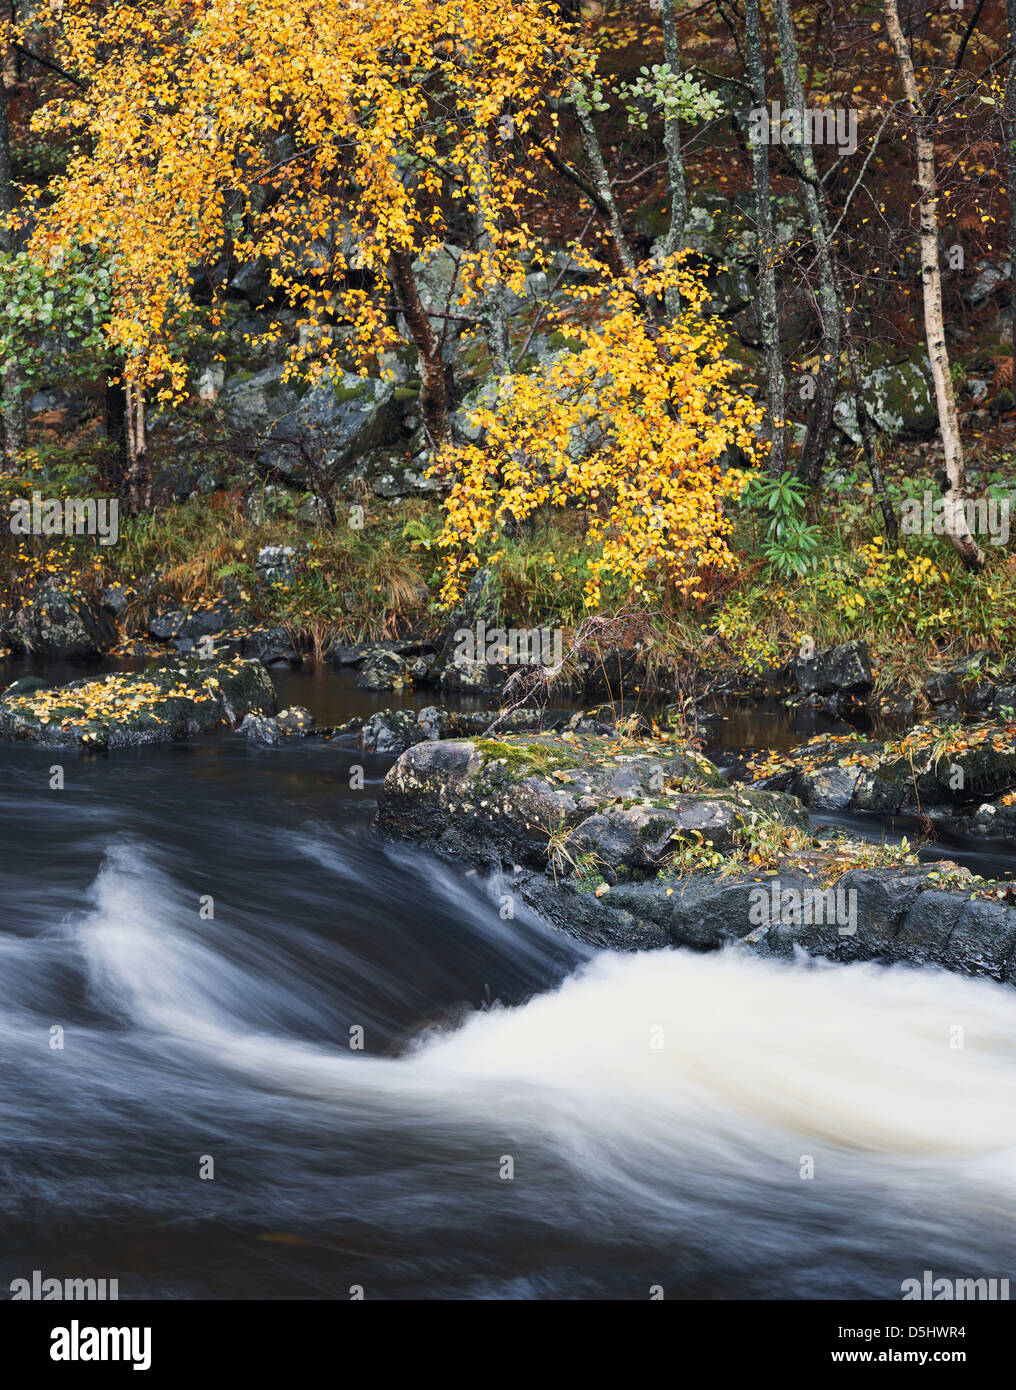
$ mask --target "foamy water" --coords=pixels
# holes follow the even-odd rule
[[[3,1271],[118,1275],[122,1294],[346,1297],[351,1284],[385,1297],[646,1297],[655,1285],[671,1297],[899,1297],[901,1282],[927,1268],[952,1276],[1013,1277],[1016,1182],[1016,993],[1007,987],[930,970],[763,962],[741,952],[592,953],[525,913],[506,923],[497,914],[499,886],[365,836],[360,808],[338,828],[298,807],[285,825],[235,799],[228,831],[220,801],[209,800],[203,827],[168,849],[157,837],[167,806],[89,825],[89,854],[104,845],[79,907],[61,910],[59,894],[0,935],[0,1134],[4,1207],[10,1219]],[[202,1155],[215,1157],[215,1180],[197,1177]],[[216,897],[211,921],[197,910],[204,889]],[[63,1049],[49,1046],[53,1024],[64,1027]],[[186,796],[168,773],[163,792]]]

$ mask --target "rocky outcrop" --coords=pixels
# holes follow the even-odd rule
[[[270,366],[250,377],[226,383],[219,401],[231,426],[247,438],[260,466],[293,482],[305,481],[308,461],[335,474],[351,466],[370,449],[394,442],[401,432],[401,411],[394,384],[346,372],[339,381],[323,381],[300,394],[285,380],[282,366]]]
[[[924,434],[937,427],[938,417],[932,388],[930,369],[926,353],[922,353],[912,359],[901,362],[876,365],[863,371],[862,380],[865,402],[876,428],[891,435],[906,433]],[[834,411],[835,422],[854,444],[860,445],[862,440],[854,399],[850,393],[843,393],[837,400]]]
[[[52,583],[39,590],[19,611],[10,634],[13,647],[48,660],[94,660],[116,646],[117,632],[112,617],[101,602],[91,600],[83,594],[62,589],[58,584]]]
[[[140,673],[114,674],[55,687],[40,685],[28,690],[21,681],[0,696],[0,737],[32,742],[50,747],[116,748],[184,739],[216,729],[233,727],[249,714],[272,714],[276,707],[275,689],[265,668],[257,661],[181,658],[157,664]]]
[[[981,721],[964,726],[917,725],[898,741],[878,743],[849,736],[819,736],[790,754],[763,753],[747,764],[747,780],[761,786],[792,793],[813,809],[850,810],[888,815],[924,816],[970,833],[1016,838],[1016,725],[1012,722]]]
[[[940,865],[906,872],[855,870],[844,875],[836,885],[837,900],[847,904],[856,921],[854,931],[837,920],[835,911],[817,922],[801,923],[784,914],[744,935],[744,946],[762,955],[790,957],[798,950],[835,961],[878,960],[937,965],[967,974],[983,975],[1016,985],[1016,910],[1006,902],[972,895],[962,887],[962,871],[949,891],[937,887],[944,868]]]
[[[500,735],[507,731],[551,732],[561,727],[568,719],[567,714],[531,708],[522,708],[506,713],[491,709],[468,711],[454,711],[435,705],[417,711],[404,709],[379,711],[364,722],[360,730],[360,742],[365,751],[383,754],[396,754],[423,742],[483,735],[496,724]]]
[[[922,685],[921,695],[938,720],[962,717],[1005,717],[1016,708],[1016,660],[1000,654],[980,652],[965,657],[944,668],[931,671]]]
[[[239,608],[225,599],[208,604],[161,607],[152,613],[148,625],[148,635],[159,642],[172,643],[177,650],[185,654],[193,651],[208,638],[239,641],[239,635],[244,623],[245,613]]]
[[[1002,885],[986,883],[950,862],[924,866],[907,854],[887,865],[871,865],[872,846],[842,838],[833,842],[814,839],[801,803],[776,791],[728,787],[714,766],[694,751],[659,739],[626,746],[617,739],[565,732],[557,734],[511,735],[498,739],[429,741],[404,751],[387,775],[379,801],[378,823],[384,831],[427,843],[440,852],[503,873],[500,891],[526,902],[558,926],[596,945],[630,950],[679,945],[706,951],[732,945],[766,956],[789,957],[798,952],[837,961],[873,960],[931,964],[1016,984],[1016,893]]]
[[[660,865],[673,842],[683,840],[725,846],[761,811],[803,819],[803,813],[788,799],[729,788],[714,765],[697,753],[662,742],[641,744],[627,752],[613,739],[567,734],[512,735],[491,739],[438,741],[415,745],[404,752],[386,778],[379,804],[379,824],[386,830],[431,843],[444,852],[474,862],[559,868],[583,859],[596,862],[603,877],[611,882]]]

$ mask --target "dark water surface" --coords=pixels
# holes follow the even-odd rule
[[[120,1296],[342,1298],[361,1285],[367,1298],[647,1298],[654,1285],[671,1297],[900,1297],[900,1282],[927,1269],[954,1277],[1016,1277],[1016,991],[935,971],[775,964],[677,950],[631,957],[594,952],[553,930],[519,904],[505,921],[503,886],[371,833],[375,796],[389,761],[364,756],[351,741],[308,741],[265,750],[225,734],[192,743],[98,757],[0,745],[0,1293],[21,1276],[118,1278]],[[388,704],[327,673],[285,676],[280,693],[330,723]],[[50,767],[64,765],[65,789],[50,790]],[[364,790],[350,789],[351,765],[364,766]]]

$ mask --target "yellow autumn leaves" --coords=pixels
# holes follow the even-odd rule
[[[496,550],[499,540],[544,507],[573,508],[582,512],[591,553],[585,602],[592,608],[600,602],[603,583],[612,578],[649,601],[664,590],[697,596],[702,569],[729,567],[727,502],[741,494],[746,473],[720,462],[732,445],[754,460],[759,409],[732,385],[734,365],[724,357],[718,329],[704,316],[702,287],[672,264],[663,271],[647,265],[639,273],[643,294],[661,296],[667,276],[680,275],[683,311],[677,322],[654,324],[641,312],[630,284],[590,261],[599,283],[600,311],[593,325],[561,321],[580,348],[555,354],[531,373],[503,378],[496,404],[476,410],[472,423],[483,432],[479,443],[448,450],[433,470],[451,481],[444,528],[438,544],[447,559],[443,595],[449,602],[460,596],[469,571]],[[584,287],[576,296],[589,298],[594,292]]]
[[[193,317],[192,268],[215,265],[226,251],[242,263],[267,265],[276,299],[296,309],[298,338],[290,358],[292,369],[316,377],[350,354],[365,372],[396,340],[386,271],[394,252],[425,258],[447,241],[452,224],[481,202],[487,246],[462,252],[460,299],[452,314],[493,283],[521,284],[519,253],[530,244],[519,205],[535,174],[520,142],[544,108],[543,95],[579,64],[546,6],[532,0],[490,6],[481,0],[387,0],[383,5],[331,0],[163,0],[144,6],[66,0],[53,22],[56,51],[83,83],[76,101],[53,101],[36,116],[36,129],[85,137],[64,176],[49,187],[32,243],[44,259],[73,242],[94,246],[113,265],[115,310],[108,331],[132,379],[171,398],[184,390],[186,355],[180,329]],[[496,121],[509,111],[515,145],[498,140]]]

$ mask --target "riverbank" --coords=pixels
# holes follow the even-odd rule
[[[926,852],[936,834],[982,841],[995,864],[1016,848],[1016,727],[1011,720],[919,726],[887,741],[832,732],[781,750],[726,749],[723,769],[701,751],[705,725],[669,724],[659,704],[501,708],[478,700],[369,710],[324,727],[295,702],[281,709],[267,669],[256,659],[175,655],[139,671],[50,683],[40,676],[21,677],[0,694],[0,737],[56,748],[100,752],[235,730],[252,745],[269,749],[307,740],[385,760],[376,829],[503,877],[505,911],[524,905],[583,942],[625,951],[678,945],[708,951],[732,944],[759,955],[789,958],[797,951],[837,961],[871,960],[930,964],[1016,984],[1016,891],[1009,877],[967,868],[940,846],[932,863]],[[856,675],[858,652],[825,659],[825,667]],[[913,839],[884,833],[895,816],[915,824]],[[851,829],[826,823],[826,813],[853,815]]]

